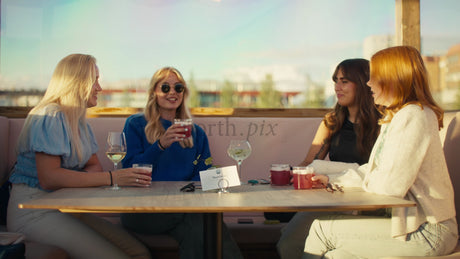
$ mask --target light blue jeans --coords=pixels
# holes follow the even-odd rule
[[[314,220],[322,216],[334,214],[346,214],[338,211],[337,213],[324,211],[322,212],[297,212],[294,216],[289,222],[281,231],[281,236],[277,244],[277,251],[281,259],[292,259],[301,258],[303,253],[306,239],[311,226]],[[351,211],[346,213],[351,214]]]
[[[8,206],[7,217],[7,227],[8,231],[24,233],[27,241],[33,241],[56,246],[62,248],[69,254],[71,258],[80,258],[84,259],[93,258],[113,258],[117,259],[122,258],[150,258],[150,252],[146,247],[122,228],[111,223],[97,216],[90,214],[74,214],[62,213],[57,210],[25,209],[19,209],[17,204],[37,198],[47,194],[45,191],[22,184],[13,184]]]
[[[391,237],[391,218],[385,217],[359,216],[343,215],[333,215],[322,217],[314,221],[310,229],[305,245],[303,259],[322,258],[338,258],[342,259],[353,258],[377,258],[385,256],[432,256],[445,255],[451,253],[456,246],[458,239],[458,230],[455,218],[436,224],[432,224],[426,223],[420,226],[418,230],[410,234],[406,237],[406,241],[402,241]]]

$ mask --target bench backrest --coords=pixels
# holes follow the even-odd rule
[[[249,118],[227,117],[201,117],[193,119],[195,123],[202,127],[207,133],[215,166],[228,166],[237,164],[227,154],[226,150],[231,139],[248,139],[253,149],[252,154],[242,163],[243,180],[268,178],[270,165],[276,163],[298,164],[302,161],[307,152],[321,119],[322,118]],[[113,168],[113,164],[105,155],[105,146],[107,131],[122,131],[126,118],[114,117],[106,118],[89,118],[88,120],[96,136],[99,147],[98,156],[105,170]],[[12,167],[16,158],[15,151],[15,145],[25,119],[6,119],[5,123],[9,121],[9,127],[4,129],[7,142],[5,146],[6,161],[0,161],[2,170]]]
[[[322,118],[247,118],[225,117],[200,117],[194,119],[194,122],[204,129],[207,134],[213,159],[213,164],[217,166],[225,166],[236,165],[236,162],[229,157],[226,151],[231,139],[244,139],[248,138],[253,150],[252,154],[242,163],[242,180],[256,179],[263,178],[267,179],[269,175],[269,168],[272,163],[281,163],[296,164],[302,161],[310,145],[321,119]],[[99,118],[95,119],[88,119],[95,133],[100,148],[98,156],[105,169],[113,168],[113,164],[106,158],[104,151],[107,131],[112,130],[122,130],[125,118]]]
[[[234,161],[227,156],[226,149],[231,139],[249,139],[253,149],[253,154],[242,163],[242,180],[263,178],[268,180],[270,163],[286,163],[294,165],[302,161],[308,150],[317,128],[322,118],[249,118],[227,117],[200,117],[193,120],[206,131],[209,139],[211,151],[215,165],[224,166],[235,165]],[[445,127],[439,133],[444,146],[445,157],[454,188],[456,208],[460,208],[460,112],[446,112],[444,122]],[[0,180],[6,177],[16,158],[14,148],[25,119],[10,119],[0,116]],[[95,133],[99,147],[98,156],[105,170],[113,168],[113,164],[105,156],[105,147],[106,135],[108,131],[122,130],[126,118],[90,118],[89,121]],[[460,210],[457,214],[457,221],[460,222]]]

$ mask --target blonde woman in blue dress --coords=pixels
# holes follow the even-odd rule
[[[149,186],[151,179],[147,171],[133,168],[104,172],[96,154],[98,147],[92,131],[86,120],[86,109],[97,105],[97,95],[102,89],[99,83],[99,71],[94,57],[82,54],[71,54],[60,61],[55,70],[43,99],[31,110],[26,119],[18,141],[17,150],[17,162],[9,179],[12,185],[7,214],[7,230],[25,234],[27,240],[53,245],[62,248],[73,258],[151,258],[147,248],[123,229],[91,214],[68,214],[55,210],[19,209],[18,204],[40,197],[58,189],[68,187],[85,187],[108,186],[115,182],[125,186]]]

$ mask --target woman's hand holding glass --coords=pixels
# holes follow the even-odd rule
[[[151,185],[152,178],[151,177],[151,168],[150,170],[142,167],[143,168],[128,168],[117,170],[113,172],[112,171],[112,176],[117,183],[121,186],[147,187]]]
[[[184,127],[178,124],[172,124],[165,132],[160,138],[158,141],[160,142],[161,147],[166,148],[170,147],[174,142],[178,142],[184,140],[186,136],[184,133]]]
[[[322,188],[328,185],[329,181],[329,177],[326,175],[316,174],[311,178],[312,182],[312,188]]]

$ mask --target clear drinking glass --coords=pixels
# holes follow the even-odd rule
[[[178,118],[174,119],[174,124],[177,124],[183,127],[184,131],[185,138],[187,138],[191,137],[192,130],[192,126],[193,124],[192,119],[176,119]]]
[[[148,171],[152,172],[152,164],[138,163],[134,164],[131,166],[134,168],[141,168],[146,170],[150,170]]]
[[[114,163],[114,170],[117,170],[117,166],[120,161],[122,161],[126,154],[127,147],[126,146],[126,141],[125,137],[124,132],[109,132],[107,137],[106,150],[106,154],[109,159]],[[118,184],[115,180],[115,178],[111,178],[113,179],[113,186],[108,189],[116,190],[119,190]]]
[[[131,166],[134,168],[140,168],[146,170],[148,170],[150,173],[151,176],[152,170],[153,165],[152,164],[142,163],[136,163]],[[139,181],[139,179],[136,179],[136,183],[140,182]]]
[[[241,168],[242,161],[249,157],[252,151],[252,149],[250,143],[246,140],[231,140],[227,150],[227,154],[238,163],[238,172],[240,180],[241,182],[241,175],[242,177]]]

